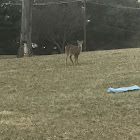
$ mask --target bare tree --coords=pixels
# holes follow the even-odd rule
[[[40,9],[34,9],[34,14],[33,19],[34,31],[32,32],[36,32],[39,36],[45,37],[44,38],[49,41],[57,47],[60,51],[62,53],[64,52],[64,48],[66,44],[67,41],[71,38],[73,34],[83,26],[83,18],[81,10],[81,7],[77,4],[64,4],[62,5],[53,5],[46,7],[48,8]]]

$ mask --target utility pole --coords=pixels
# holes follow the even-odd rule
[[[22,11],[21,26],[20,42],[19,52],[18,50],[18,52],[17,57],[21,57],[28,56],[26,57],[32,56],[32,48],[31,43],[32,43],[31,39],[32,27],[32,12],[33,0],[22,0]]]
[[[85,52],[87,48],[86,43],[87,45],[86,41],[86,37],[87,39],[86,34],[87,34],[86,31],[87,18],[86,15],[86,0],[83,0],[83,6],[82,7],[84,20],[84,50]]]

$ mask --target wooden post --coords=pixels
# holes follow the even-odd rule
[[[33,0],[22,0],[22,11],[21,26],[20,44],[19,50],[17,56],[17,57],[21,57],[28,56],[26,57],[32,56],[32,48],[31,43],[32,43],[31,39],[32,27],[32,12]],[[28,52],[23,52],[26,50]],[[24,48],[25,46],[26,48],[26,49]]]

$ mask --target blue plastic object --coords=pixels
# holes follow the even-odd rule
[[[116,93],[123,92],[127,91],[132,90],[140,89],[140,87],[136,85],[128,87],[126,87],[116,88],[118,89],[112,88],[108,88],[108,92],[115,92]]]

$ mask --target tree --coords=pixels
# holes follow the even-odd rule
[[[87,16],[90,21],[87,25],[87,46],[89,50],[106,49],[117,48],[132,47],[139,46],[140,44],[139,36],[140,32],[140,10],[130,9],[125,7],[140,7],[140,4],[135,0],[114,0],[116,1],[108,0],[97,0],[94,4],[93,0],[87,0]],[[32,39],[34,43],[43,44],[46,48],[50,48],[57,47],[61,53],[64,51],[64,47],[68,41],[69,42],[72,43],[74,39],[74,41],[83,39],[83,17],[82,13],[81,2],[71,2],[73,3],[61,4],[57,5],[53,4],[45,6],[34,6],[33,11],[33,22]],[[15,50],[16,46],[14,49],[16,37],[21,38],[19,37],[21,24],[20,18],[21,19],[21,6],[15,6],[9,3],[17,2],[21,2],[21,0],[0,0],[0,49],[5,49],[8,53],[12,50]],[[53,2],[56,3],[60,3],[60,0],[34,0],[37,2],[49,2],[49,4]],[[21,51],[20,49],[21,54],[20,57],[24,55],[23,47],[20,45]],[[27,42],[27,37],[21,40],[21,42]],[[61,2],[70,2],[70,0],[61,0]],[[31,28],[28,30],[31,35]],[[30,49],[31,51],[31,45],[28,45]],[[3,3],[8,2],[8,5]],[[6,45],[1,44],[4,42]],[[9,46],[13,46],[12,48]]]
[[[20,8],[19,6],[15,6],[10,4],[10,0],[4,0],[0,1],[0,49],[3,51],[0,53],[5,54],[16,54],[17,52],[18,44],[16,44],[16,38],[19,34],[20,29],[20,25],[21,13]],[[14,1],[15,0],[11,1],[14,2]]]
[[[81,7],[77,4],[64,4],[60,5],[53,5],[43,8],[43,7],[39,9],[35,8],[34,10],[33,21],[33,28],[34,28],[33,32],[33,36],[38,34],[38,36],[40,36],[46,40],[50,42],[54,45],[58,47],[60,52],[62,53],[64,52],[64,48],[66,44],[66,42],[72,39],[72,35],[77,31],[82,28],[83,24],[83,18],[81,10]]]
[[[33,0],[23,0],[22,3],[22,14],[21,29],[20,45],[20,46],[17,56],[17,57],[32,56],[32,49],[31,45],[32,41],[31,41],[32,25],[32,12]]]
[[[138,33],[136,33],[140,31],[140,10],[134,8],[140,7],[139,6],[136,0],[128,0],[124,1],[122,0],[114,1],[108,0],[104,0],[104,4],[101,0],[98,0],[97,4],[88,3],[87,6],[88,13],[91,17],[90,18],[91,22],[89,27],[88,28],[88,42],[90,42],[91,41],[91,37],[94,36],[93,40],[92,38],[91,47],[96,45],[96,48],[91,48],[91,50],[102,49],[120,48],[129,47],[136,47],[135,42],[138,42]],[[128,8],[128,7],[132,7],[133,8]],[[98,3],[98,2],[102,4],[98,4]],[[137,35],[137,40],[136,38]]]

